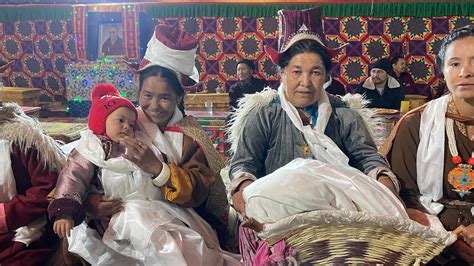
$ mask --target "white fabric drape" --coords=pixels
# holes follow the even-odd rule
[[[221,249],[216,235],[212,228],[191,208],[183,208],[164,200],[160,189],[152,185],[151,176],[141,171],[136,165],[122,157],[112,158],[105,161],[105,155],[100,140],[90,131],[82,131],[81,140],[76,149],[82,155],[90,161],[101,168],[101,181],[106,195],[124,199],[124,210],[113,215],[102,239],[97,239],[98,235],[90,232],[85,225],[75,227],[69,240],[69,250],[78,254],[92,264],[147,265],[210,265],[239,264],[237,260]]]
[[[404,206],[394,194],[385,186],[354,168],[342,168],[316,160],[310,159],[297,158],[274,172],[255,181],[244,189],[243,195],[246,205],[246,215],[253,218],[262,223],[272,223],[295,214],[318,210],[339,210],[369,212],[375,215],[386,215],[391,217],[408,218]]]
[[[444,206],[436,201],[442,198],[443,194],[443,184],[445,141],[445,135],[446,113],[450,95],[446,95],[435,100],[430,101],[425,108],[421,116],[420,129],[419,133],[420,141],[418,147],[416,160],[417,178],[417,182],[420,193],[420,201],[430,214],[436,215],[441,212]]]
[[[141,108],[137,108],[138,116],[137,122],[139,130],[146,135],[146,139],[150,139],[152,143],[146,143],[151,147],[155,147],[154,151],[157,156],[160,157],[160,153],[166,154],[170,162],[177,164],[181,159],[182,155],[183,137],[183,133],[170,131],[161,132],[158,126],[154,123],[148,119],[148,118]],[[176,106],[174,113],[167,126],[171,126],[180,121],[183,117],[181,112]]]

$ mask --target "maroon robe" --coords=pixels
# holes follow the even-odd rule
[[[2,266],[9,265],[44,265],[53,251],[57,246],[59,240],[52,231],[52,224],[48,223],[45,231],[41,238],[32,243],[28,246],[20,242],[16,242],[12,241],[16,229],[20,227],[25,226],[47,214],[47,208],[49,203],[47,199],[47,195],[54,187],[57,181],[58,173],[48,171],[43,162],[38,159],[38,151],[35,149],[30,149],[23,153],[15,143],[12,147],[11,158],[12,168],[16,183],[17,194],[10,201],[6,202],[0,203],[0,263]]]

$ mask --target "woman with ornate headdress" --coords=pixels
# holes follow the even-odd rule
[[[269,89],[255,95],[246,96],[241,102],[232,121],[229,138],[232,143],[233,156],[230,164],[231,192],[234,206],[242,215],[246,215],[246,205],[251,199],[245,189],[253,183],[259,182],[262,177],[275,176],[284,165],[288,171],[278,177],[286,180],[296,177],[298,172],[290,169],[315,169],[319,167],[315,162],[323,164],[324,169],[346,169],[352,167],[367,179],[372,179],[371,185],[378,186],[377,180],[386,186],[378,187],[381,196],[386,195],[388,204],[402,217],[406,215],[402,206],[396,198],[398,191],[398,182],[377,149],[360,114],[351,109],[340,99],[326,93],[325,89],[331,84],[331,55],[338,51],[326,47],[322,30],[321,7],[305,10],[280,10],[278,13],[280,21],[278,51],[266,47],[266,51],[274,63],[280,67],[282,81],[277,93]],[[254,231],[243,227],[240,235],[241,251],[245,265],[254,262],[257,251],[262,249],[262,242],[258,247]],[[272,192],[276,202],[284,196],[294,200],[298,191],[297,185],[303,189],[306,184],[296,182],[286,188],[281,188],[281,182],[276,185],[282,189]],[[259,226],[252,221],[243,222],[258,231]],[[258,190],[258,186],[253,186],[252,191]],[[276,210],[264,209],[271,213]],[[353,183],[352,188],[357,186]]]

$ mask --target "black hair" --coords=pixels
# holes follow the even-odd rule
[[[392,58],[390,62],[391,62],[391,65],[397,64],[399,60],[404,59],[406,59],[402,56],[396,56]]]
[[[238,61],[237,65],[241,64],[245,64],[253,71],[255,70],[255,66],[253,62],[253,61],[246,59],[242,59]]]
[[[437,56],[436,61],[439,67],[442,69],[444,65],[445,61],[446,50],[451,43],[457,40],[469,37],[474,36],[474,25],[469,25],[453,30],[452,32],[445,36],[441,45]]]
[[[139,93],[140,93],[144,82],[147,78],[155,76],[161,78],[166,79],[168,83],[177,95],[181,97],[185,95],[185,92],[175,73],[169,69],[158,65],[153,66],[149,67],[140,72],[139,77]],[[184,108],[184,98],[179,104],[178,102],[178,108],[182,111],[183,115],[185,113]]]
[[[139,91],[141,91],[143,84],[144,80],[148,78],[149,77],[155,76],[166,79],[167,80],[169,84],[178,96],[183,96],[185,92],[183,88],[178,80],[178,78],[174,72],[167,68],[158,65],[154,65],[154,66],[149,67],[144,70],[140,72],[139,83]]]
[[[287,51],[285,51],[279,61],[278,65],[282,71],[288,64],[292,57],[298,54],[307,52],[311,53],[315,53],[321,56],[327,75],[329,75],[331,68],[331,58],[327,50],[328,49],[315,40],[305,39],[306,40],[301,40],[292,45]]]

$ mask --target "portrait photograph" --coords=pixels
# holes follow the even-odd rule
[[[99,24],[99,58],[115,58],[124,57],[126,53],[124,40],[123,33],[123,23],[108,23],[106,24]]]

